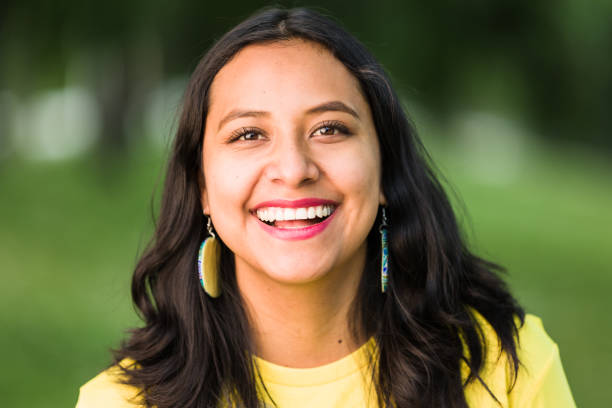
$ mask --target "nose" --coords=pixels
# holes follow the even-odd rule
[[[307,142],[298,137],[283,137],[277,144],[274,149],[266,169],[266,175],[268,179],[275,183],[282,183],[289,187],[298,187],[316,181],[319,177],[320,171],[313,157]]]

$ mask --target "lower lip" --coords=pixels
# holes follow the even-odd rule
[[[319,234],[324,231],[334,217],[337,211],[337,209],[323,221],[319,223],[307,227],[299,228],[278,228],[264,223],[255,216],[261,227],[269,234],[276,238],[286,240],[303,240],[311,238]]]

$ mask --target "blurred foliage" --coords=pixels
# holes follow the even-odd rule
[[[612,2],[606,0],[512,1],[464,1],[416,2],[385,1],[375,4],[364,1],[291,2],[279,1],[283,6],[309,5],[335,16],[373,51],[390,71],[398,88],[408,97],[443,118],[456,111],[475,110],[494,111],[524,123],[543,137],[578,141],[585,144],[610,148],[612,144],[612,79]],[[92,2],[27,0],[21,1],[7,0],[0,7],[0,87],[24,96],[43,89],[67,86],[67,81],[84,81],[100,102],[103,112],[101,145],[120,151],[126,144],[125,123],[129,114],[138,116],[147,93],[163,79],[188,74],[194,67],[199,56],[227,29],[268,2],[236,1],[231,3],[202,1],[174,2],[150,0]]]

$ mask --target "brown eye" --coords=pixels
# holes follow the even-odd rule
[[[324,126],[315,131],[315,134],[326,135],[333,135],[337,134],[338,130],[336,128],[329,126]]]
[[[248,142],[261,140],[265,138],[263,131],[257,128],[241,128],[236,131],[232,133],[231,137],[228,141],[228,143],[239,142],[243,142],[248,141]]]
[[[326,121],[321,124],[312,134],[314,136],[328,136],[345,135],[349,135],[350,133],[348,129],[345,125],[340,122],[332,121]]]
[[[240,136],[238,140],[246,140],[244,141],[256,140],[260,139],[261,135],[260,133],[252,131],[250,131],[245,133],[244,133]]]

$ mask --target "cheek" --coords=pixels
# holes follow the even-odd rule
[[[327,172],[334,181],[338,188],[342,190],[347,197],[359,198],[363,200],[371,198],[378,200],[380,187],[380,161],[376,153],[375,148],[361,147],[353,151],[339,152],[335,155],[333,160],[330,160]]]
[[[204,167],[206,185],[209,203],[211,208],[211,212],[226,211],[232,210],[243,206],[249,190],[249,172],[239,165],[235,165],[232,161],[219,158],[208,162],[210,163]]]

